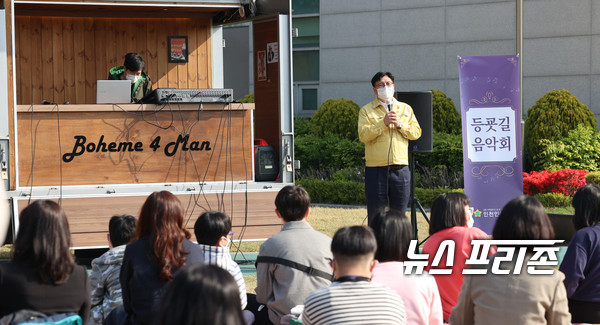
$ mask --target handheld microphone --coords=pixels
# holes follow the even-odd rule
[[[387,99],[386,102],[386,108],[388,112],[392,110],[392,106],[393,102],[391,99]]]

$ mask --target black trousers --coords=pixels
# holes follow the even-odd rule
[[[404,216],[410,197],[410,172],[409,167],[405,165],[399,168],[395,166],[391,169],[387,167],[365,167],[365,191],[367,202],[367,212],[370,224],[371,220],[379,213],[385,210],[386,204],[389,204],[390,210],[395,210]]]

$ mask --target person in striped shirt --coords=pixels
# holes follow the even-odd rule
[[[370,281],[373,269],[377,262],[373,257],[378,246],[373,232],[370,228],[362,226],[343,227],[337,231],[332,239],[331,248],[333,258],[331,265],[334,271],[335,279],[331,285],[320,289],[310,294],[305,300],[302,321],[304,325],[319,324],[406,324],[406,315],[404,303],[401,297],[395,292],[381,284]]]
[[[203,253],[205,264],[216,265],[228,271],[234,278],[239,288],[242,309],[246,308],[247,300],[246,289],[243,275],[239,266],[231,257],[229,249],[229,245],[233,236],[231,218],[222,212],[213,211],[206,212],[199,216],[194,226],[194,232],[198,243]]]

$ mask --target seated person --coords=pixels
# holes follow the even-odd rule
[[[173,194],[167,191],[161,191],[150,194],[141,208],[136,228],[136,240],[126,246],[120,274],[120,279],[122,290],[123,308],[127,315],[122,315],[121,307],[114,309],[109,316],[110,320],[114,317],[119,320],[125,317],[127,322],[135,324],[154,324],[156,315],[156,304],[159,300],[165,284],[171,281],[178,270],[191,265],[204,262],[201,249],[188,239],[192,236],[184,227],[185,210],[179,199]]]
[[[281,317],[291,313],[291,309],[297,305],[301,305],[310,293],[331,283],[332,275],[328,261],[331,257],[330,245],[331,241],[330,237],[313,229],[306,220],[310,210],[310,198],[305,189],[299,186],[288,185],[281,189],[275,199],[276,215],[283,220],[284,224],[281,231],[271,237],[260,246],[257,262],[257,274],[256,301],[260,304],[266,305],[267,308],[257,307],[256,324],[280,324]],[[256,310],[252,306],[247,309]],[[309,266],[313,272],[309,273]]]
[[[439,265],[435,266],[433,260],[442,242],[446,240],[452,240],[455,244],[455,249],[451,274],[434,274],[441,300],[444,320],[448,320],[453,306],[455,306],[464,279],[463,270],[466,266],[466,261],[471,254],[472,249],[471,240],[476,239],[489,239],[488,235],[480,229],[472,226],[473,222],[471,203],[469,197],[462,193],[445,193],[438,196],[434,201],[431,207],[429,229],[430,238],[426,240],[422,250],[424,254],[430,254],[426,271],[430,272],[430,269],[447,269],[446,261],[449,259],[445,251]],[[490,254],[495,253],[495,249],[491,249]]]
[[[131,94],[132,102],[139,103],[141,99],[152,91],[152,84],[149,77],[144,73],[145,63],[143,58],[138,53],[130,53],[126,54],[123,66],[112,67],[109,72],[108,80],[130,80],[132,83],[132,89]]]
[[[190,324],[199,325],[244,325],[245,321],[242,314],[237,284],[230,273],[220,267],[213,265],[196,264],[178,272],[172,281],[167,285],[158,308],[158,316],[155,320],[154,325]]]
[[[79,315],[86,325],[90,308],[90,288],[87,272],[84,266],[77,265],[70,249],[72,244],[68,221],[65,212],[56,202],[49,200],[38,200],[27,206],[19,215],[19,226],[18,233],[14,242],[11,261],[0,263],[0,318],[25,309],[39,312],[47,316],[69,313],[74,313]]]
[[[231,257],[229,249],[229,245],[231,241],[232,233],[231,231],[232,225],[230,217],[221,212],[205,212],[199,217],[194,226],[194,230],[198,243],[204,254],[204,260],[206,264],[216,265],[228,271],[234,278],[239,288],[241,305],[242,309],[246,307],[247,302],[246,289],[243,275],[238,265]]]
[[[600,324],[600,186],[593,184],[588,184],[579,189],[574,196],[572,202],[575,211],[573,221],[577,231],[572,238],[559,269],[565,276],[565,285],[573,323],[585,323]]]
[[[392,210],[386,213],[377,214],[370,222],[377,241],[377,250],[374,256],[379,262],[373,270],[373,281],[389,287],[404,299],[407,317],[407,324],[443,324],[443,315],[441,302],[436,281],[433,276],[424,271],[423,274],[404,274],[404,261],[408,261],[408,254],[412,236],[412,226],[407,217]]]
[[[88,324],[101,324],[105,318],[110,313],[112,309],[122,304],[121,286],[119,276],[126,245],[134,239],[136,232],[136,219],[130,215],[118,215],[111,218],[109,222],[109,232],[108,237],[109,245],[111,249],[99,257],[92,260],[91,285],[91,299],[92,307],[90,311],[90,318]]]
[[[529,270],[534,253],[533,246],[528,246],[523,260],[517,257],[520,253],[514,252],[512,259],[508,260],[504,252],[493,255],[486,265],[475,265],[471,267],[486,268],[486,274],[472,274],[466,275],[456,304],[452,310],[450,324],[474,325],[532,324],[571,325],[571,316],[569,312],[566,289],[563,283],[564,275],[550,266],[538,265],[533,266],[539,270],[553,270],[552,274],[532,274]],[[522,195],[508,202],[503,208],[498,217],[492,233],[494,240],[554,240],[554,231],[550,220],[541,203],[534,197]],[[508,270],[509,274],[495,274],[492,270],[496,258],[502,259],[500,269]]]
[[[377,263],[374,257],[377,247],[376,239],[373,232],[370,228],[362,226],[352,226],[339,229],[335,234],[331,243],[331,249],[333,256],[331,263],[335,276],[334,282],[329,286],[320,289],[310,294],[305,300],[302,321],[304,325],[317,324],[406,324],[406,317],[405,306],[402,299],[398,294],[382,284],[371,281],[372,271]]]

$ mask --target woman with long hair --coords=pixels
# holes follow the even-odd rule
[[[241,325],[245,324],[239,297],[239,290],[237,284],[229,272],[215,265],[196,264],[183,270],[177,274],[172,282],[168,284],[161,301],[157,325],[168,325],[172,324],[185,325]]]
[[[153,192],[146,200],[141,209],[138,220],[136,234],[137,240],[127,246],[124,256],[120,278],[122,288],[123,304],[129,322],[135,324],[150,324],[154,322],[155,313],[154,312],[155,304],[160,298],[164,284],[172,280],[176,271],[187,265],[203,262],[203,256],[200,247],[189,240],[191,235],[184,227],[184,210],[182,204],[176,196],[167,191]]]
[[[529,274],[529,262],[533,256],[533,246],[519,246],[512,256],[521,256],[520,250],[526,250],[524,261],[516,258],[507,261],[507,254],[497,254],[490,258],[485,275],[466,275],[457,303],[452,312],[449,323],[466,325],[473,324],[497,325],[512,324],[528,324],[571,325],[565,288],[563,284],[564,276],[560,271],[554,270],[552,266],[533,266],[540,270],[551,271],[551,274]],[[554,238],[553,227],[544,208],[536,198],[523,195],[508,202],[502,209],[492,233],[494,240],[550,240]],[[498,265],[503,270],[508,270],[508,274],[493,274],[492,268]],[[496,258],[502,259],[502,263],[495,263]]]
[[[84,324],[87,322],[90,305],[90,290],[86,267],[76,265],[70,250],[71,244],[71,237],[67,218],[61,207],[55,202],[48,200],[40,200],[32,203],[19,214],[19,228],[17,236],[14,242],[11,261],[4,263],[0,263],[0,317],[25,309],[37,311],[49,316],[71,312],[80,315]]]
[[[442,304],[444,320],[448,320],[453,306],[456,304],[464,277],[462,273],[467,259],[471,254],[472,248],[471,243],[472,239],[489,239],[488,235],[479,228],[472,227],[472,210],[469,206],[471,202],[468,196],[462,193],[446,193],[437,197],[431,206],[429,230],[430,237],[423,246],[423,253],[430,254],[426,270],[437,269],[451,269],[451,274],[433,274],[437,284]],[[440,246],[446,240],[454,241],[454,262],[452,266],[445,265],[448,257],[445,251],[439,265],[433,265],[433,261]]]
[[[381,213],[375,216],[371,223],[377,242],[377,250],[374,258],[379,262],[373,270],[372,281],[383,284],[395,291],[403,298],[406,310],[407,324],[424,325],[433,324],[440,325],[443,319],[440,297],[435,279],[426,272],[422,274],[404,274],[404,261],[408,261],[408,253],[412,236],[412,226],[407,217],[391,211],[386,214]]]
[[[573,323],[591,323],[596,324],[600,323],[600,186],[593,184],[588,184],[579,189],[574,196],[572,203],[575,210],[573,221],[577,230],[570,242],[559,270],[565,274],[565,283]]]

